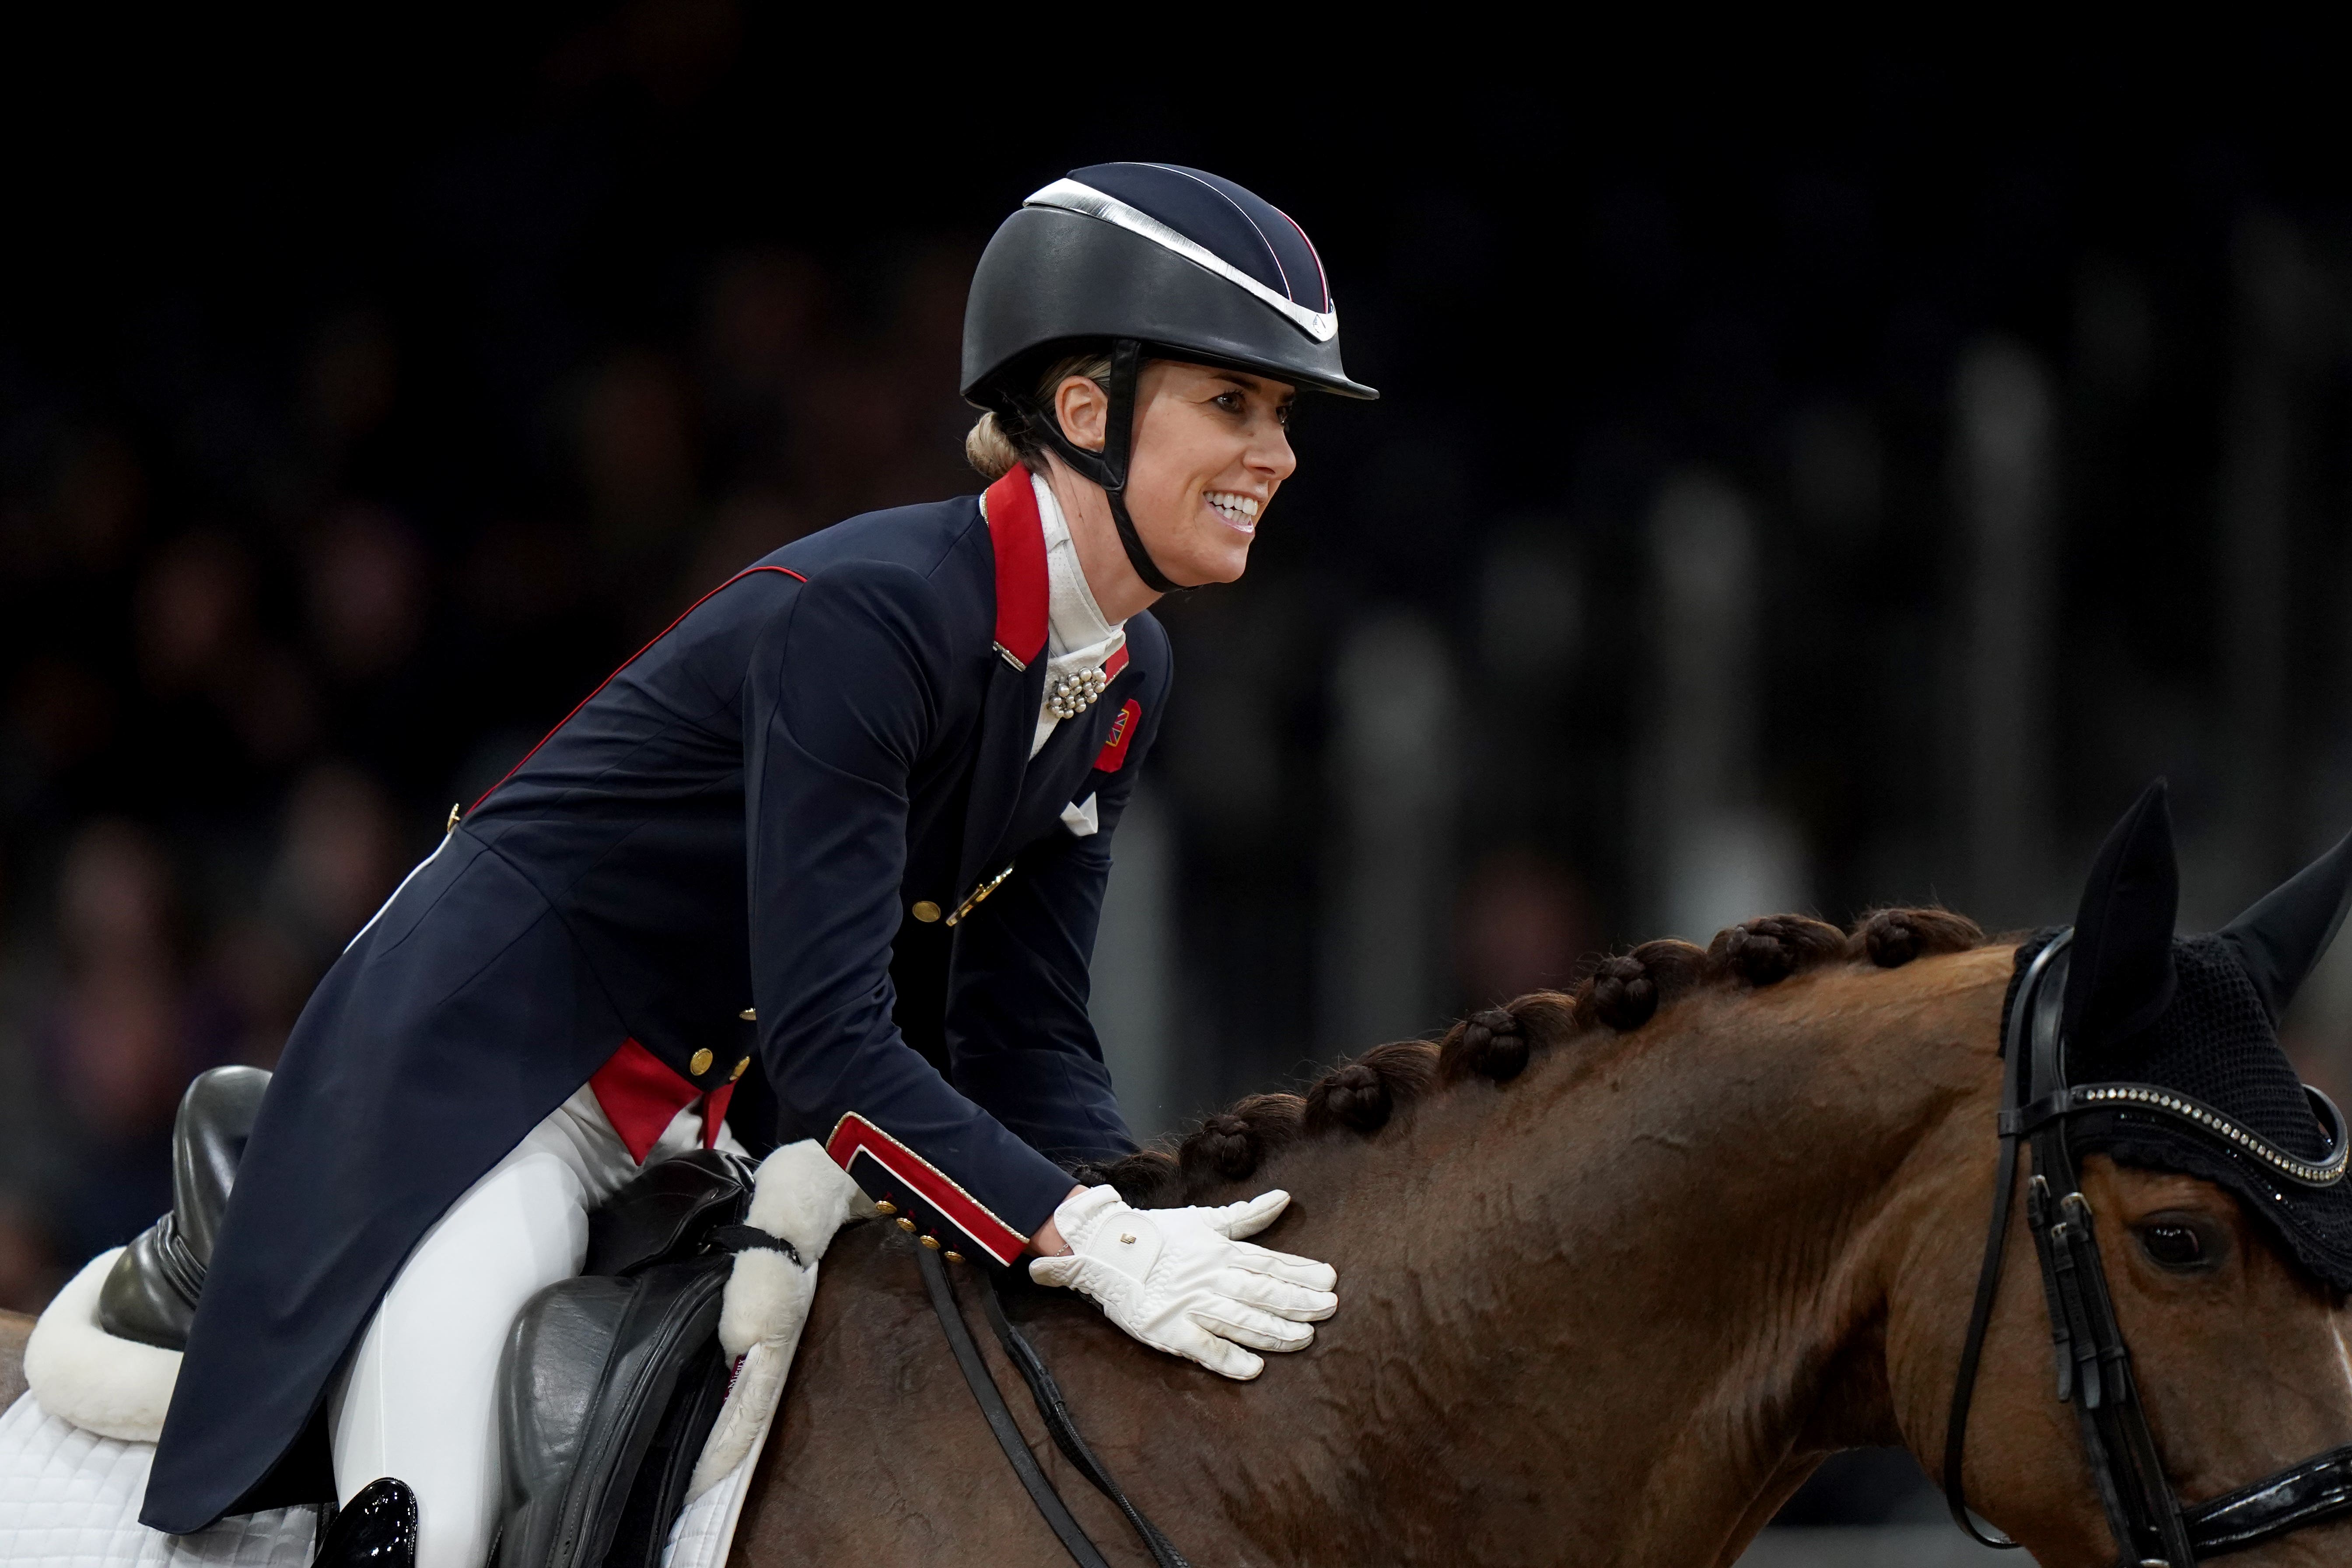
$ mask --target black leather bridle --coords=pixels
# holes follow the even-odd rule
[[[2184,1510],[2167,1476],[2135,1382],[2130,1353],[2121,1332],[2067,1130],[2074,1115],[2123,1108],[2171,1117],[2264,1161],[2266,1173],[2317,1186],[2346,1179],[2347,1142],[2344,1118],[2318,1090],[2308,1091],[2332,1134],[2329,1158],[2315,1165],[2278,1151],[2209,1106],[2154,1085],[2111,1083],[2069,1086],[2062,1022],[2071,930],[2054,938],[2033,959],[2017,992],[2007,1026],[1999,1158],[1991,1220],[1950,1412],[1945,1454],[1945,1488],[1954,1520],[1977,1542],[2006,1549],[2020,1543],[1981,1530],[1969,1511],[1963,1471],[1968,1419],[1981,1352],[2002,1270],[2021,1140],[2032,1144],[2033,1171],[2027,1184],[2027,1217],[2039,1259],[2056,1365],[2058,1399],[2074,1405],[2086,1458],[2118,1549],[2117,1568],[2192,1568],[2199,1560],[2248,1548],[2352,1510],[2352,1444],[2320,1454],[2247,1487]]]

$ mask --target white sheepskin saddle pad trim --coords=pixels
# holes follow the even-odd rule
[[[719,1328],[722,1349],[736,1363],[734,1381],[688,1485],[688,1498],[699,1498],[755,1458],[783,1391],[783,1384],[814,1296],[818,1264],[838,1227],[852,1215],[871,1216],[877,1212],[867,1198],[814,1141],[782,1146],[761,1161],[745,1223],[791,1242],[802,1260],[797,1268],[782,1252],[755,1248],[738,1252],[726,1289]]]
[[[87,1431],[123,1441],[152,1443],[158,1440],[182,1363],[181,1352],[111,1336],[98,1325],[98,1306],[104,1280],[123,1248],[117,1247],[94,1258],[59,1292],[40,1316],[26,1347],[23,1373],[42,1411]]]
[[[814,1298],[818,1261],[845,1218],[877,1216],[874,1205],[813,1140],[772,1151],[758,1170],[746,1223],[790,1241],[803,1261],[798,1268],[781,1252],[754,1248],[738,1253],[725,1294],[719,1328],[722,1348],[735,1362],[734,1379],[688,1485],[688,1500],[666,1543],[663,1568],[722,1568],[730,1559],[732,1540]]]

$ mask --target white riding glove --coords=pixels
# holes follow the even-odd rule
[[[1243,1380],[1257,1377],[1265,1363],[1252,1351],[1296,1351],[1312,1342],[1312,1323],[1336,1312],[1336,1272],[1328,1265],[1242,1241],[1274,1222],[1290,1200],[1280,1189],[1224,1206],[1138,1210],[1121,1200],[1115,1188],[1104,1184],[1066,1198],[1052,1216],[1072,1253],[1033,1260],[1029,1273],[1041,1285],[1072,1287],[1097,1302],[1111,1321],[1147,1345],[1192,1360],[1227,1377]]]

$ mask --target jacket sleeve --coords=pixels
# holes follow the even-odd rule
[[[871,1196],[892,1203],[951,1247],[965,1244],[1010,1264],[1070,1188],[1068,1175],[954,1088],[901,1037],[892,1019],[891,946],[900,922],[910,774],[940,721],[943,686],[954,658],[945,629],[952,621],[927,580],[906,567],[861,562],[822,572],[797,592],[756,645],[743,704],[751,959],[762,1066],[786,1118],[816,1137]]]
[[[1163,638],[1154,679],[1140,684],[1141,721],[1118,772],[1090,772],[1080,790],[1096,795],[1099,826],[1096,834],[1079,837],[1058,826],[1015,858],[1013,875],[958,929],[950,984],[945,1032],[956,1084],[1032,1145],[1067,1167],[1115,1160],[1137,1146],[1121,1115],[1088,1011],[1090,963],[1113,855],[1114,833],[1156,731],[1168,684]]]

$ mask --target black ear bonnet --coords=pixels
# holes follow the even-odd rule
[[[2087,881],[2075,927],[2063,1003],[2066,1085],[2138,1084],[2186,1100],[2298,1161],[2341,1166],[2334,1133],[2341,1123],[2298,1076],[2280,1043],[2278,1023],[2297,987],[2333,940],[2352,893],[2352,838],[2348,838],[2217,933],[2179,937],[2171,932],[2179,886],[2165,788],[2160,780],[2145,792],[2107,838]],[[2105,1153],[2126,1164],[2184,1173],[2220,1184],[2243,1200],[2309,1272],[2337,1289],[2352,1290],[2352,1174],[2324,1181],[2290,1179],[2223,1128],[2127,1106],[2080,1114],[2071,1135],[2078,1153]],[[2021,946],[2003,1017],[2003,1039],[2025,971],[2057,932],[2049,930]]]

